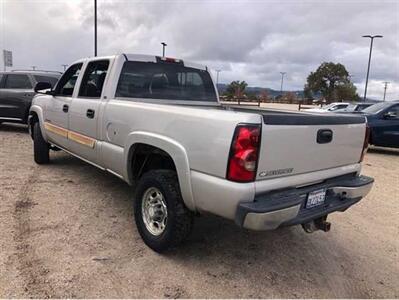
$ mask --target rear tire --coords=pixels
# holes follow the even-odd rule
[[[139,181],[135,192],[134,211],[136,225],[140,235],[147,246],[157,252],[162,252],[183,242],[191,231],[193,224],[193,214],[185,206],[182,199],[176,173],[170,170],[153,170],[144,174]]]
[[[45,164],[49,163],[49,145],[44,139],[42,135],[41,130],[39,123],[40,122],[36,122],[34,125],[33,139],[34,149],[34,161],[38,164]]]

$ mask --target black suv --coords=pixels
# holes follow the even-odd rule
[[[41,71],[12,71],[10,72],[0,72],[0,123],[4,122],[27,123],[27,120],[33,96],[36,94],[33,89],[37,82],[47,82],[54,86],[61,75],[61,72]]]

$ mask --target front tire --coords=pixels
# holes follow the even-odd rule
[[[33,139],[34,149],[34,161],[38,164],[45,164],[49,163],[49,145],[44,139],[42,135],[40,125],[37,121],[34,125]]]
[[[162,252],[183,242],[190,232],[193,225],[193,215],[185,206],[182,199],[176,173],[170,170],[156,170],[150,171],[143,175],[138,184],[135,192],[134,211],[136,225],[140,235],[147,246],[157,252]]]

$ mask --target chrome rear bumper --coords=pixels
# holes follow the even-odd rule
[[[344,211],[367,195],[373,185],[374,179],[366,176],[344,176],[328,180],[322,183],[296,189],[289,189],[263,195],[256,196],[254,202],[244,202],[239,204],[236,214],[235,220],[238,225],[248,229],[257,230],[271,230],[279,227],[306,223],[310,221],[336,211]],[[326,194],[325,201],[322,205],[310,208],[306,208],[306,203],[309,192],[320,189],[326,189]]]

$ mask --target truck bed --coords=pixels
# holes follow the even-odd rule
[[[323,114],[316,113],[283,111],[258,108],[245,108],[233,106],[222,107],[227,110],[239,112],[257,113],[261,114],[263,120],[261,136],[261,145],[257,173],[257,180],[262,180],[311,172],[359,163],[365,136],[365,117],[357,115]],[[323,134],[327,134],[327,138],[323,140]]]

